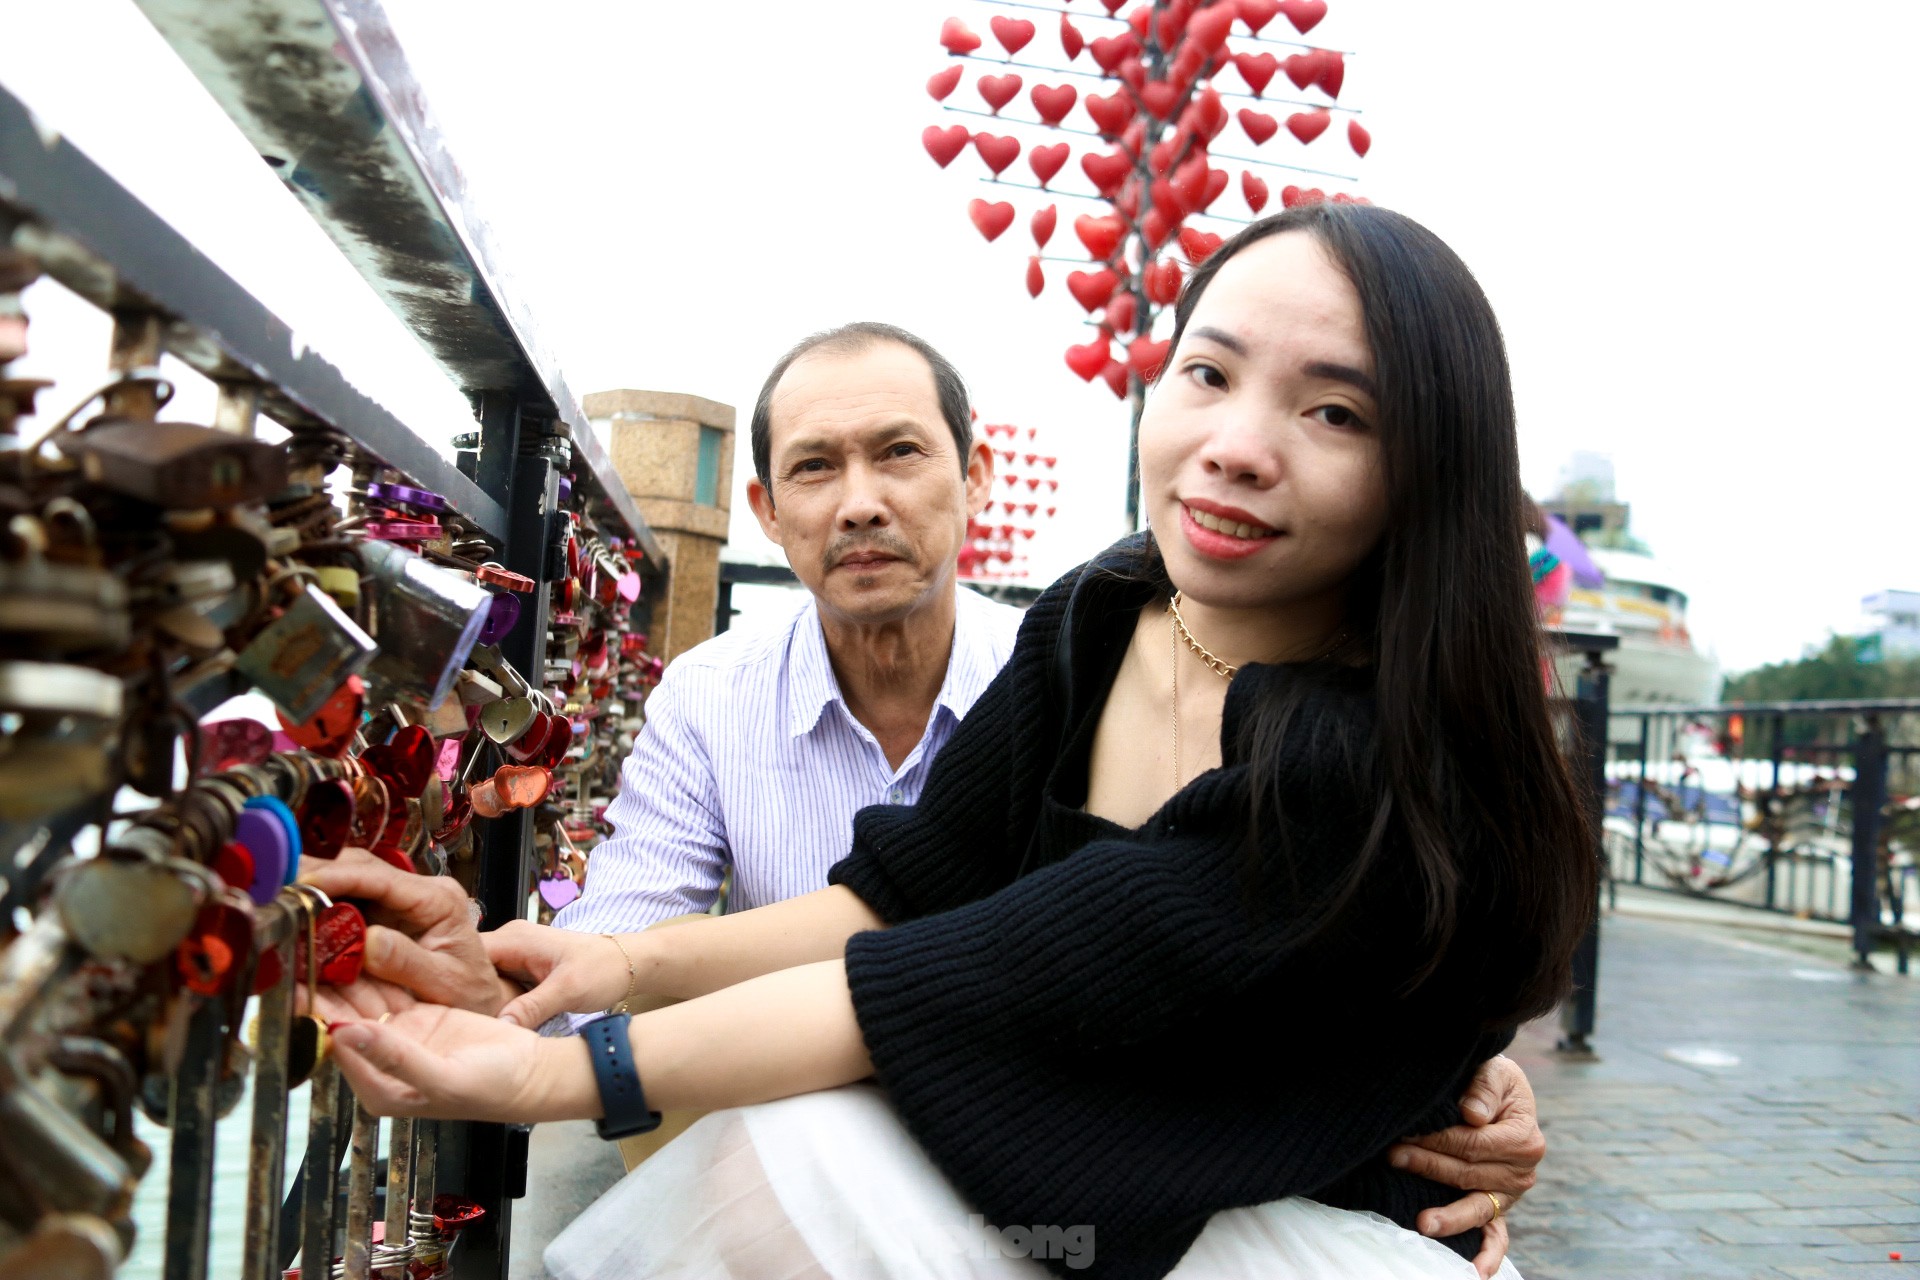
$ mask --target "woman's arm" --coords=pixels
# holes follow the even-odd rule
[[[873,1073],[855,1017],[841,960],[812,962],[751,978],[705,996],[634,1017],[629,1025],[636,1069],[652,1109],[713,1109],[754,1103],[854,1082]],[[496,1019],[439,1006],[417,1005],[385,1021],[337,1024],[332,1031],[339,1062],[360,1101],[376,1114],[475,1119],[517,1123],[600,1117],[603,1113],[584,1038],[544,1038]]]
[[[835,886],[751,910],[717,917],[696,927],[659,928],[615,936],[617,946],[595,935],[577,935],[517,920],[482,936],[487,957],[499,972],[531,988],[499,1009],[501,1018],[536,1028],[557,1014],[592,1012],[610,1008],[628,995],[686,1000],[787,968],[841,957],[848,937],[863,930],[885,928],[884,923],[849,889]]]

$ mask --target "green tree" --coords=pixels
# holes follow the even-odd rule
[[[1753,702],[1920,697],[1920,657],[1873,662],[1864,653],[1860,638],[1832,634],[1824,647],[1796,661],[1767,665],[1728,678],[1723,695],[1723,702]]]

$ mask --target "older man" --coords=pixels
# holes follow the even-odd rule
[[[853,815],[865,805],[917,801],[933,758],[1010,653],[1020,613],[957,587],[956,562],[970,518],[986,505],[993,479],[991,450],[973,440],[967,389],[953,366],[923,340],[890,325],[861,322],[811,337],[786,353],[766,380],[752,414],[750,504],[768,538],[780,544],[809,597],[775,625],[736,629],[677,657],[648,701],[646,725],[623,768],[623,785],[608,814],[616,833],[593,852],[584,894],[554,920],[562,928],[599,933],[634,932],[671,917],[709,909],[729,868],[734,878],[728,908],[743,910],[824,888],[827,870],[849,849]]]

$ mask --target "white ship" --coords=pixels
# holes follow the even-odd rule
[[[1614,498],[1611,462],[1593,455],[1576,455],[1560,495],[1539,504],[1579,535],[1606,581],[1596,588],[1574,585],[1558,625],[1568,631],[1619,635],[1621,644],[1608,661],[1613,668],[1609,700],[1616,707],[1717,704],[1724,679],[1717,660],[1696,647],[1687,625],[1687,593],[1628,529],[1629,507]],[[1579,659],[1565,659],[1558,665],[1566,688],[1571,691]]]

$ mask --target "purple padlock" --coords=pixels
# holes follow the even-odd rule
[[[559,477],[558,488],[558,501],[564,505],[570,498],[573,486],[571,476],[563,474]]]
[[[235,821],[234,840],[246,848],[254,861],[254,876],[248,895],[260,906],[269,905],[288,880],[291,845],[282,821],[267,809],[244,809]]]
[[[581,894],[580,886],[571,878],[562,873],[551,876],[542,876],[538,883],[539,894],[549,908],[558,911],[579,898]]]
[[[367,493],[371,500],[410,507],[422,510],[444,513],[452,511],[452,506],[445,498],[434,492],[405,485],[375,482],[368,485]]]
[[[511,632],[521,613],[521,603],[517,594],[504,591],[494,592],[490,612],[482,625],[477,643],[484,645],[494,645]]]

